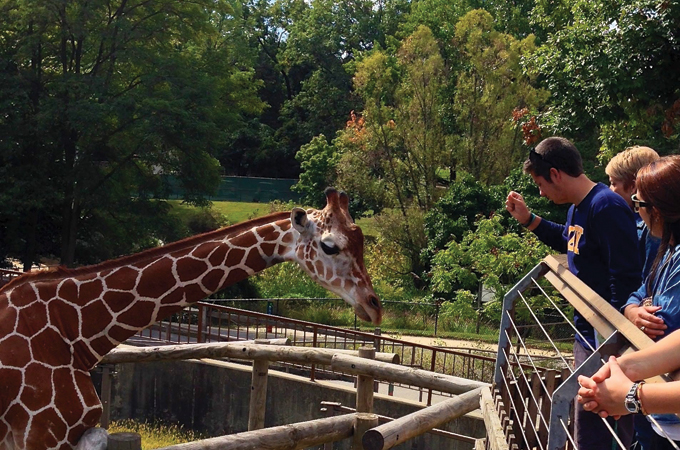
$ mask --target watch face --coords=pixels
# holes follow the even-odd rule
[[[639,407],[637,402],[633,399],[628,399],[628,397],[625,401],[625,406],[628,411],[632,413],[636,413],[639,411]]]

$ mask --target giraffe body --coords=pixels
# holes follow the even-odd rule
[[[0,450],[72,449],[86,430],[98,424],[102,409],[88,372],[112,349],[140,330],[219,290],[283,261],[296,261],[317,282],[345,299],[362,319],[380,324],[382,308],[363,265],[363,235],[349,215],[347,195],[330,189],[326,192],[328,204],[323,210],[303,210],[299,208],[197,236],[166,246],[96,265],[73,270],[60,269],[21,276],[0,289]]]

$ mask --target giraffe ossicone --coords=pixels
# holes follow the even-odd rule
[[[331,189],[326,189],[327,205],[321,210],[296,208],[289,212],[276,213],[229,227],[195,236],[161,247],[96,265],[70,270],[62,268],[23,275],[0,288],[0,450],[24,450],[71,449],[77,444],[84,432],[98,424],[102,409],[88,372],[112,349],[140,330],[211,294],[280,262],[295,261],[317,282],[352,305],[358,316],[377,325],[382,320],[382,306],[374,291],[363,261],[363,233],[350,217],[347,194]]]

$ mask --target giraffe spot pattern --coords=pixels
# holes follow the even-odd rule
[[[143,271],[137,287],[137,292],[141,297],[158,298],[176,284],[176,279],[173,272],[173,263],[170,258],[165,257],[148,266]]]
[[[109,290],[104,293],[103,298],[104,303],[108,306],[113,313],[117,313],[122,311],[131,305],[136,299],[135,295],[130,292],[120,291],[115,291]]]
[[[4,307],[2,307],[2,299],[0,299],[0,336],[6,336],[12,333],[15,329],[17,325],[16,323],[18,318],[18,311],[13,307],[8,306],[8,304],[6,301]]]
[[[109,311],[105,303],[101,302],[92,302],[83,307],[81,312],[82,316],[81,335],[83,338],[87,339],[91,338],[100,332],[102,324],[109,323],[113,320],[113,316]]]
[[[0,363],[3,366],[22,368],[28,365],[31,361],[31,355],[29,345],[29,341],[26,337],[15,335],[11,335],[4,339],[3,339],[1,344],[4,350],[0,354]]]
[[[117,269],[107,274],[102,274],[105,280],[107,289],[111,290],[130,291],[134,289],[139,272],[139,271],[134,268],[125,266]]]
[[[221,269],[214,269],[209,272],[202,278],[201,282],[206,289],[213,292],[218,290],[222,281],[225,276],[225,271]]]
[[[151,323],[151,320],[155,311],[156,305],[154,301],[139,301],[135,304],[135,308],[129,309],[118,316],[118,321],[119,321],[133,327],[143,327]]]
[[[203,261],[189,257],[179,259],[176,263],[176,270],[179,276],[180,282],[185,282],[194,280],[207,271],[208,267],[207,263]]]
[[[81,284],[79,288],[79,300],[81,305],[85,305],[93,300],[97,299],[102,295],[103,289],[103,282],[99,279],[94,279],[94,280]]]
[[[37,300],[37,296],[30,284],[24,284],[15,289],[12,293],[10,298],[10,302],[14,307],[20,308],[28,305]]]
[[[54,367],[70,365],[72,363],[71,350],[70,346],[65,341],[61,334],[52,328],[47,328],[32,338],[30,342],[33,357],[42,362],[50,366]]]
[[[62,299],[76,299],[78,296],[78,289],[76,284],[74,280],[70,279],[66,279],[59,285],[57,293],[58,297]]]
[[[44,380],[52,380],[52,370],[44,365],[33,362],[26,367],[24,379],[24,384],[21,396],[22,403],[30,411],[37,411],[47,406],[51,403],[51,387],[45,384]]]
[[[54,370],[53,377],[53,383],[55,394],[55,404],[60,405],[59,413],[68,425],[77,423],[82,418],[83,412],[81,405],[69,401],[69,399],[77,396],[78,392],[70,368],[59,368]]]
[[[19,334],[30,338],[47,326],[48,322],[47,311],[46,305],[42,302],[37,302],[37,301],[26,307],[21,309],[19,313],[21,317],[15,331]]]

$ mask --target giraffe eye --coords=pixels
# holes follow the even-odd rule
[[[320,241],[320,244],[321,248],[325,254],[330,255],[334,255],[339,253],[340,249],[337,247],[328,245],[322,241]]]

